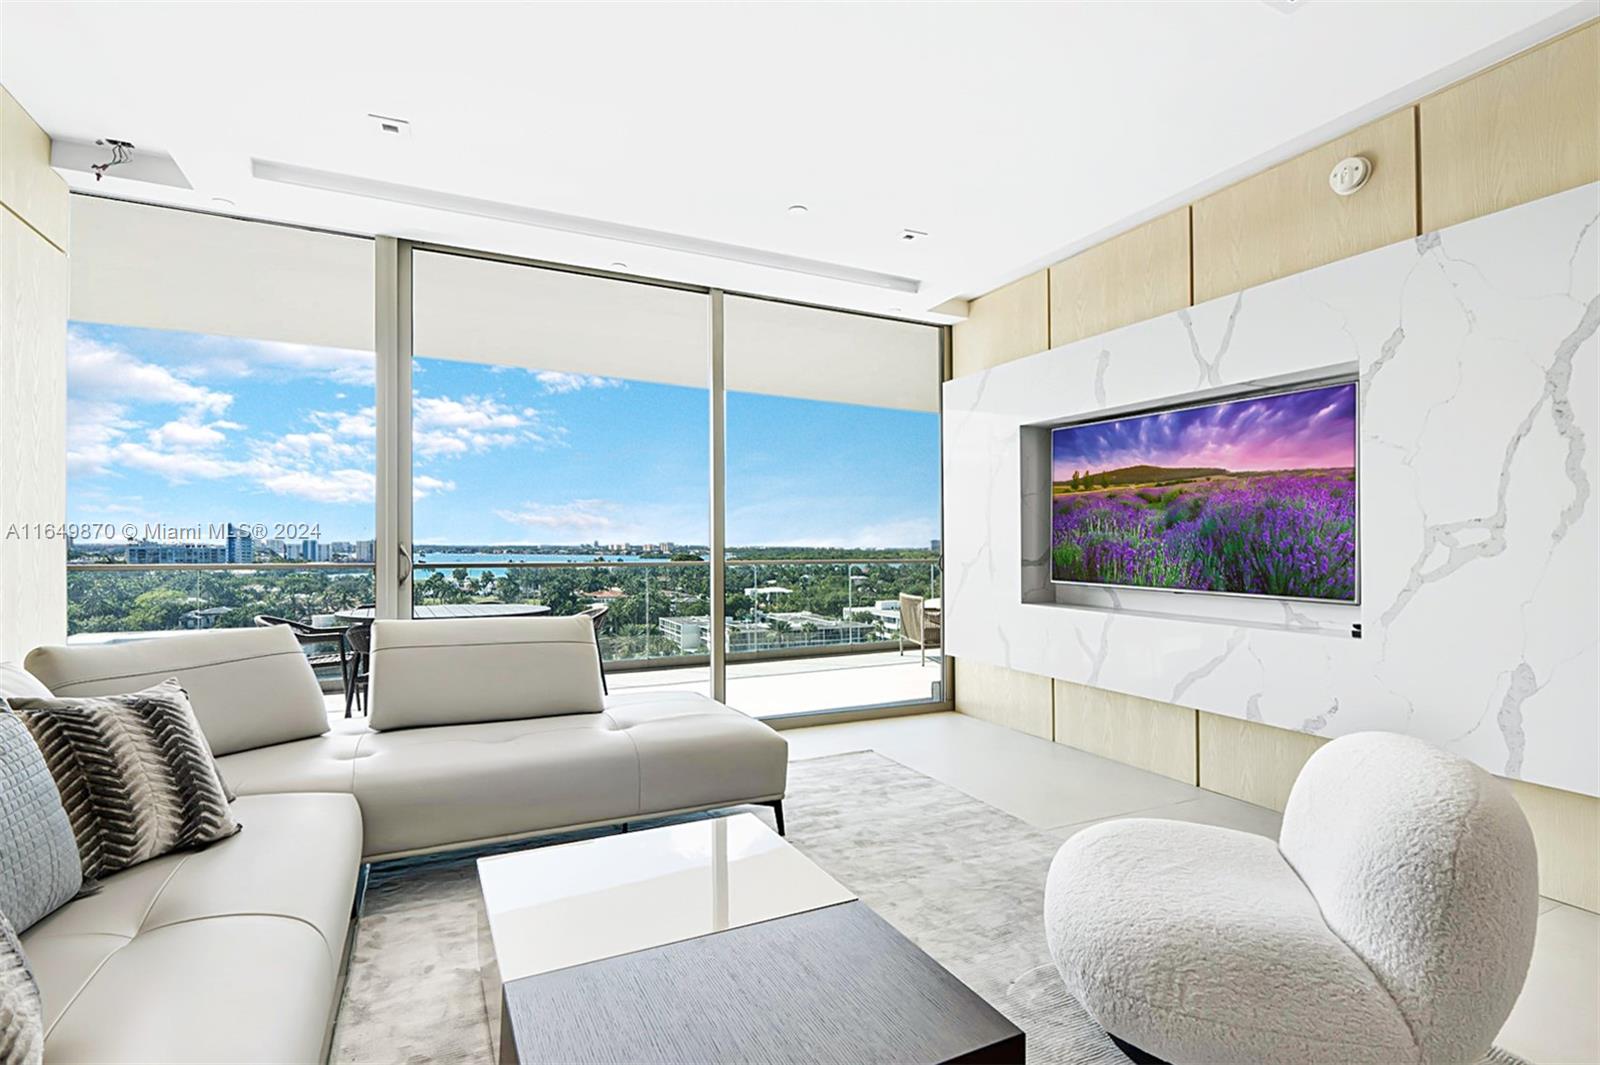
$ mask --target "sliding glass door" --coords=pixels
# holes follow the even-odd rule
[[[414,360],[411,365],[412,610],[416,616],[589,615],[596,627],[612,692],[643,688],[709,691],[707,351],[709,327],[706,293],[421,249],[413,255]]]
[[[727,537],[726,580],[727,702],[755,716],[774,717],[876,706],[925,703],[942,699],[945,682],[939,629],[940,449],[938,408],[942,361],[940,333],[926,326],[731,295],[726,299]]]

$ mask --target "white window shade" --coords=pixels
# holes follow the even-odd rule
[[[706,294],[459,255],[418,251],[413,258],[414,353],[421,357],[501,364],[531,369],[587,374],[702,388],[707,387],[710,338],[709,301]]]
[[[414,342],[417,355],[698,387],[708,382],[709,302],[706,294],[451,254],[420,252],[414,258]],[[938,328],[732,295],[725,300],[726,383],[729,390],[931,412],[938,409],[941,348]]]
[[[372,240],[80,195],[72,196],[70,316],[79,321],[371,351],[374,345],[374,254]]]
[[[941,374],[941,346],[939,328],[751,298],[729,296],[725,302],[725,350],[727,390],[910,410],[938,411]]]

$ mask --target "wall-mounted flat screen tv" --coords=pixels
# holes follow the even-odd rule
[[[1352,382],[1308,387],[1059,427],[1052,430],[1051,565],[1055,582],[1355,603],[1358,598],[1356,385]]]

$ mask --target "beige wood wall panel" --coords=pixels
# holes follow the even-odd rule
[[[1600,912],[1600,799],[1520,781],[1508,781],[1533,830],[1538,851],[1540,892],[1547,897],[1592,911]]]
[[[1041,270],[972,301],[968,318],[954,326],[952,344],[953,376],[959,377],[1050,348],[1049,271]]]
[[[1196,710],[1189,708],[1056,679],[1055,684],[1055,741],[1191,784],[1197,784]]]
[[[1291,786],[1306,761],[1327,740],[1311,734],[1278,728],[1246,720],[1198,712],[1199,784],[1205,789],[1280,811],[1284,809]]]
[[[1424,100],[1419,104],[1423,227],[1428,232],[1600,179],[1600,22],[1595,22]]]
[[[65,542],[58,538],[40,539],[31,527],[24,536],[21,527],[64,522],[66,509],[65,431],[66,374],[65,364],[68,276],[66,256],[8,210],[0,210],[0,410],[5,414],[0,433],[0,660],[18,661],[37,644],[65,642],[66,630]]]
[[[64,252],[68,245],[69,217],[69,197],[65,181],[50,168],[50,139],[32,120],[4,88],[0,86],[0,203]]]
[[[1409,107],[1203,199],[1193,205],[1193,268],[1194,299],[1196,304],[1417,235],[1417,216],[1415,112]],[[1340,198],[1329,189],[1328,176],[1336,161],[1353,154],[1367,155],[1374,167],[1369,183],[1354,195]]]
[[[1184,207],[1101,243],[1050,268],[1050,347],[1054,347],[1177,310],[1190,304],[1190,208]]]
[[[957,658],[954,662],[956,711],[1048,740],[1053,736],[1051,678],[1016,671],[968,659]]]

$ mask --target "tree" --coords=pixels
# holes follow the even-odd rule
[[[1070,482],[1070,488],[1074,491],[1080,490],[1081,485],[1081,478],[1080,471],[1074,469]]]

